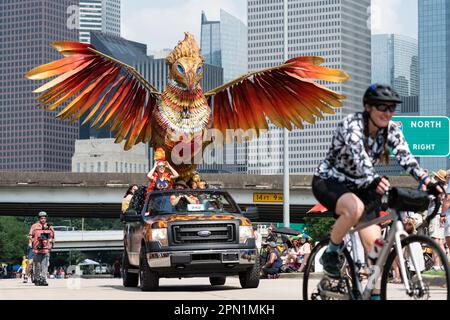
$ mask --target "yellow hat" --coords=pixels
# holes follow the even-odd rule
[[[447,177],[446,171],[442,169],[441,169],[436,173],[437,172],[433,172],[434,177],[437,179],[445,182]]]

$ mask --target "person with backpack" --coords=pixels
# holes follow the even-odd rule
[[[32,249],[34,254],[33,260],[35,280],[35,286],[48,286],[47,280],[50,252],[54,244],[55,237],[53,228],[47,221],[47,213],[43,211],[38,213],[39,221],[32,225],[29,232],[29,245]]]

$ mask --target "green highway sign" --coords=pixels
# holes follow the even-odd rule
[[[443,116],[396,116],[391,119],[399,126],[403,133],[411,151],[414,156],[427,157],[446,157],[450,155],[450,118]]]

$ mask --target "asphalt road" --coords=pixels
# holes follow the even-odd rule
[[[122,280],[109,278],[99,279],[49,279],[49,287],[37,287],[30,283],[26,284],[17,279],[0,280],[0,300],[31,300],[35,299],[52,300],[298,300],[302,299],[301,290],[301,279],[297,277],[261,280],[259,288],[253,289],[241,289],[238,278],[229,276],[225,285],[212,287],[207,278],[165,279],[160,279],[160,290],[156,292],[143,292],[138,288],[126,288],[122,286]],[[405,299],[401,285],[390,285],[390,299]],[[445,291],[441,288],[433,288],[433,299],[445,299]],[[313,279],[311,283],[311,288],[317,285],[318,279]]]
[[[20,279],[14,279],[0,280],[0,300],[19,299],[34,299],[38,298],[46,300],[123,300],[190,300],[283,300],[300,299],[300,279],[269,279],[261,280],[260,285],[257,289],[242,289],[237,277],[228,277],[225,286],[212,287],[209,283],[208,278],[160,279],[160,290],[156,292],[143,292],[138,288],[126,288],[122,286],[122,280],[109,278],[99,279],[49,279],[49,287],[37,287],[30,283],[26,284],[21,283]]]

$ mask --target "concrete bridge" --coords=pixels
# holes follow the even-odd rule
[[[108,230],[106,231],[55,231],[55,245],[52,252],[73,251],[87,251],[110,250],[123,250],[123,230]]]
[[[129,184],[147,185],[147,180],[144,174],[126,173],[71,173],[39,172],[0,172],[0,215],[33,216],[43,209],[52,217],[67,217],[118,218],[120,211],[121,201]],[[234,174],[203,174],[204,178],[210,185],[221,188],[229,192],[241,207],[257,206],[260,214],[260,221],[273,222],[282,222],[283,203],[261,198],[261,194],[282,194],[283,179],[281,175],[262,176],[258,175]],[[311,184],[312,176],[290,175],[290,200],[291,222],[300,222],[307,212],[316,202],[311,191]],[[395,177],[391,179],[391,185],[416,188],[417,183],[410,177]]]

